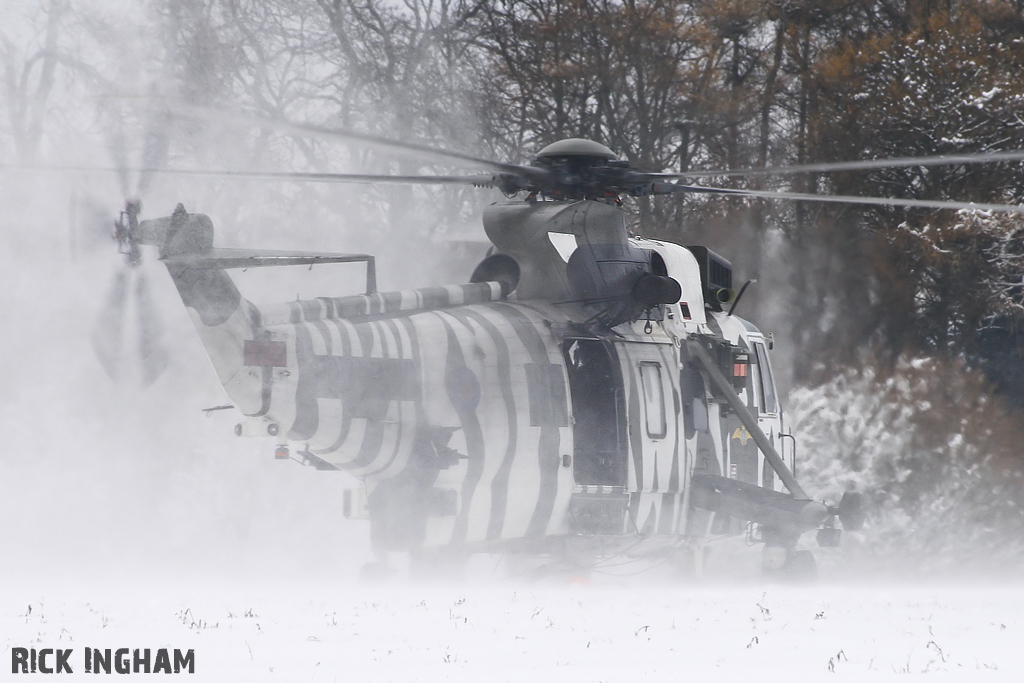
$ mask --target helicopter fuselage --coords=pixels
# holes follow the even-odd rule
[[[316,299],[259,307],[243,299],[222,268],[173,261],[174,254],[203,252],[213,237],[191,238],[200,248],[171,246],[166,234],[188,243],[188,230],[163,231],[165,259],[224,388],[244,418],[236,434],[271,438],[280,450],[320,469],[347,472],[363,482],[365,495],[349,493],[345,504],[351,515],[367,514],[377,548],[414,551],[442,547],[488,549],[525,543],[542,550],[546,539],[580,536],[664,536],[685,540],[743,531],[748,520],[767,524],[787,544],[825,518],[823,505],[807,502],[779,466],[783,423],[763,335],[749,323],[706,304],[709,269],[690,250],[671,243],[626,237],[621,210],[596,201],[501,204],[485,215],[485,226],[499,254],[512,257],[521,269],[514,283],[489,281],[416,290]],[[650,275],[678,282],[678,301],[619,305],[639,278]]]

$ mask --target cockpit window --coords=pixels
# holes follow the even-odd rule
[[[750,377],[746,387],[746,395],[748,408],[755,409],[763,408],[761,373],[760,375],[760,362],[755,353],[751,353],[749,370]]]
[[[768,356],[766,348],[764,344],[756,341],[754,344],[757,361],[757,373],[759,377],[759,399],[762,413],[774,413],[778,412],[778,406],[773,378],[768,360]]]

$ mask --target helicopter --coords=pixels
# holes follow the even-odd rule
[[[798,547],[804,534],[814,531],[819,546],[838,546],[843,529],[858,530],[866,520],[861,495],[851,491],[832,504],[808,497],[795,475],[797,450],[786,425],[771,366],[772,337],[733,313],[739,300],[731,262],[708,248],[630,236],[621,197],[697,192],[962,208],[976,205],[739,190],[679,183],[698,174],[640,172],[599,142],[572,137],[547,145],[528,166],[467,158],[489,168],[486,174],[459,176],[391,176],[344,174],[286,174],[342,182],[452,183],[500,189],[507,198],[484,209],[481,223],[491,246],[465,283],[391,292],[378,292],[373,255],[216,248],[213,221],[180,205],[168,217],[140,220],[140,203],[128,202],[114,233],[129,263],[138,263],[141,245],[156,246],[233,407],[242,415],[234,434],[271,440],[277,458],[297,460],[318,470],[347,472],[361,483],[343,494],[345,516],[369,520],[371,542],[380,560],[367,566],[382,571],[390,554],[407,553],[416,558],[463,558],[474,553],[522,553],[554,557],[691,553],[699,574],[704,548],[720,539],[742,536],[762,545],[762,572],[769,577],[808,578],[816,572],[812,552]],[[243,297],[228,273],[234,268],[331,263],[363,264],[366,292],[258,306]],[[466,160],[465,155],[350,133],[353,138]],[[892,160],[885,164],[974,163],[983,159],[971,156]],[[864,167],[877,161],[789,167],[792,172]],[[233,173],[274,178],[285,174]]]

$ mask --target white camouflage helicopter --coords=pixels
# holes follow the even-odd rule
[[[464,176],[225,173],[254,177],[396,183],[451,183],[500,188],[510,200],[489,205],[483,213],[483,227],[492,247],[465,284],[378,293],[372,255],[215,248],[212,220],[179,207],[168,217],[139,221],[139,203],[129,202],[115,233],[125,254],[137,261],[140,245],[156,245],[233,406],[243,416],[235,434],[270,440],[278,457],[296,459],[321,470],[346,471],[363,484],[343,494],[347,516],[369,518],[371,540],[380,557],[404,551],[418,558],[463,558],[474,552],[527,553],[571,560],[618,553],[692,554],[717,539],[742,535],[764,544],[763,571],[769,575],[804,579],[814,574],[814,557],[796,546],[802,535],[815,529],[820,546],[838,545],[841,527],[854,530],[865,522],[860,496],[851,492],[832,505],[810,499],[794,476],[795,448],[788,436],[769,357],[773,339],[733,313],[736,301],[731,263],[709,249],[629,236],[620,197],[698,192],[804,200],[1021,211],[1022,207],[753,191],[680,184],[680,180],[725,172],[651,173],[636,170],[601,143],[571,138],[544,147],[527,167],[345,132],[325,132],[474,163],[490,172]],[[244,299],[227,271],[260,266],[364,262],[366,293],[258,306]],[[845,170],[883,166],[971,163],[1024,158],[1024,153],[843,163],[741,171],[745,173]]]

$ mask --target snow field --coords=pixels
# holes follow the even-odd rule
[[[563,587],[518,585],[419,586],[407,583],[385,584],[306,583],[291,575],[276,581],[234,584],[227,582],[34,587],[5,585],[0,602],[0,618],[6,679],[13,647],[73,647],[74,678],[85,677],[80,648],[194,648],[197,671],[188,680],[379,681],[493,681],[780,680],[905,680],[909,677],[938,681],[1024,680],[1024,660],[1020,655],[1024,590],[1017,588],[880,588],[821,586],[809,589],[745,586],[708,588],[569,585]]]

